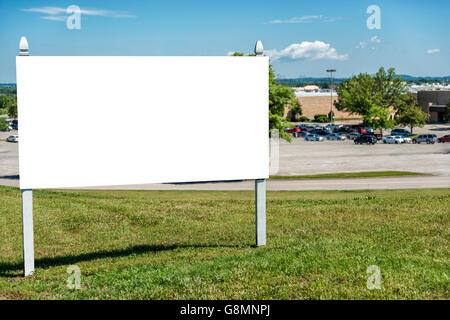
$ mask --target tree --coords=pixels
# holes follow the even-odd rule
[[[298,116],[302,116],[302,111],[301,104],[298,102],[298,104],[296,104],[292,107],[290,109],[292,116],[292,121],[296,121]],[[297,99],[295,100],[299,101]]]
[[[11,98],[10,98],[5,95],[0,95],[0,110],[2,110],[2,112],[6,112],[8,106],[11,100]]]
[[[301,105],[297,98],[293,89],[287,86],[283,85],[276,84],[276,80],[271,63],[269,66],[269,130],[276,129],[279,131],[279,136],[287,141],[291,141],[291,137],[289,134],[285,133],[284,129],[289,127],[289,125],[284,117],[284,112],[286,107],[287,107],[301,115],[302,113]]]
[[[284,117],[284,112],[286,107],[296,114],[301,115],[302,113],[301,105],[297,98],[293,89],[287,86],[278,84],[276,82],[277,80],[271,64],[269,64],[269,130],[276,129],[279,131],[279,136],[287,141],[291,141],[291,136],[284,131],[285,128],[291,127]],[[234,52],[231,56],[244,56],[244,54],[239,52]],[[254,56],[254,54],[249,54],[249,56]]]
[[[399,105],[396,112],[395,119],[396,124],[410,127],[412,133],[414,127],[422,127],[426,124],[426,120],[429,118],[429,114],[423,112],[421,108],[418,106],[416,98],[408,95],[404,95],[406,96],[402,96],[403,101]]]
[[[17,104],[16,97],[9,97],[4,95],[0,95],[0,109],[1,113],[6,113],[11,117],[17,117]]]
[[[395,116],[395,122],[400,125],[407,126],[411,128],[411,134],[414,127],[422,127],[426,124],[426,120],[429,118],[429,114],[425,112],[418,106],[416,98],[411,96],[407,95],[403,97],[403,103],[399,104],[397,112]]]
[[[12,99],[10,103],[7,108],[7,113],[9,116],[14,118],[17,117],[18,113],[17,108],[17,101],[16,99]]]
[[[4,117],[1,117],[0,120],[0,131],[4,131],[8,129],[9,128],[9,124]]]
[[[450,122],[450,100],[446,107],[444,113],[445,120],[448,122]]]
[[[366,73],[362,73],[347,80],[342,82],[337,91],[339,98],[335,103],[337,110],[349,112],[351,114],[358,114],[363,117],[365,125],[374,129],[385,128],[393,128],[395,124],[394,120],[391,116],[393,110],[397,110],[404,102],[404,96],[407,95],[407,89],[401,77],[397,77],[395,73],[395,69],[391,68],[386,72],[382,66],[377,73],[372,76]]]

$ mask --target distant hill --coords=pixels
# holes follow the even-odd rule
[[[322,88],[328,88],[330,80],[328,77],[303,77],[301,78],[293,78],[277,79],[277,83],[286,85],[294,87],[299,87],[311,84],[317,85]],[[397,75],[402,77],[405,81],[410,82],[422,83],[431,82],[443,82],[447,81],[450,76],[446,77],[445,76],[437,77],[425,76],[423,77],[407,75]],[[339,83],[350,78],[333,78],[333,83]]]

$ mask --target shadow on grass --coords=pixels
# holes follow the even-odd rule
[[[47,258],[41,258],[35,259],[35,267],[37,268],[46,269],[52,267],[64,265],[68,265],[100,259],[109,258],[125,257],[130,255],[143,254],[150,252],[154,252],[167,251],[185,248],[238,248],[243,246],[233,245],[209,245],[205,244],[193,245],[173,244],[171,245],[140,245],[127,248],[114,250],[80,254],[78,255],[71,255]],[[0,277],[17,277],[23,275],[16,272],[23,270],[23,261],[19,263],[0,263]]]

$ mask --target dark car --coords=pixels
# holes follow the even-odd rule
[[[377,138],[373,135],[361,135],[360,137],[355,139],[354,142],[356,144],[376,144],[377,142]]]
[[[322,129],[316,129],[312,131],[312,133],[317,134],[321,136],[326,136],[330,134],[331,132],[330,130]]]
[[[405,136],[407,137],[412,136],[412,133],[409,131],[405,129],[393,129],[392,131],[391,129],[391,134],[389,135],[394,136]]]
[[[365,134],[363,135],[368,135],[375,136],[375,137],[377,141],[382,140],[383,136],[381,133],[368,132]]]
[[[450,135],[445,135],[445,136],[438,138],[438,142],[441,143],[450,142]]]
[[[352,140],[354,140],[360,137],[361,135],[359,133],[355,132],[351,133],[350,132],[347,136],[347,139]]]

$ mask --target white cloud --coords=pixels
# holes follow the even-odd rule
[[[66,21],[67,19],[67,17],[65,16],[60,16],[54,15],[56,16],[45,16],[41,17],[41,19],[55,21]]]
[[[296,23],[311,23],[315,21],[330,22],[334,22],[343,18],[339,17],[334,17],[330,18],[322,15],[304,15],[306,16],[287,18],[289,19],[278,19],[267,22],[269,24],[280,24],[291,23],[289,24]]]
[[[47,7],[42,7],[22,9],[22,11],[28,12],[41,13],[47,15],[40,18],[42,19],[58,21],[65,21],[67,17],[66,8],[46,6]],[[133,18],[137,17],[125,11],[114,11],[99,9],[81,9],[80,11],[81,15],[99,16],[117,18]]]
[[[371,44],[373,45],[369,48],[373,49],[377,48],[372,44],[378,44],[381,43],[381,39],[377,37],[379,36],[374,36],[369,39],[370,40],[360,42],[356,47],[357,48],[361,48],[361,49],[365,48],[369,45]]]
[[[274,61],[281,59],[288,60],[310,60],[310,61],[326,59],[333,60],[348,60],[348,54],[338,54],[336,49],[331,47],[330,44],[325,43],[321,41],[307,42],[309,41],[304,41],[300,43],[294,43],[283,49],[279,51],[275,50],[268,50],[264,52]]]
[[[427,54],[432,54],[441,52],[439,51],[441,50],[437,48],[435,49],[429,49],[427,50]]]

